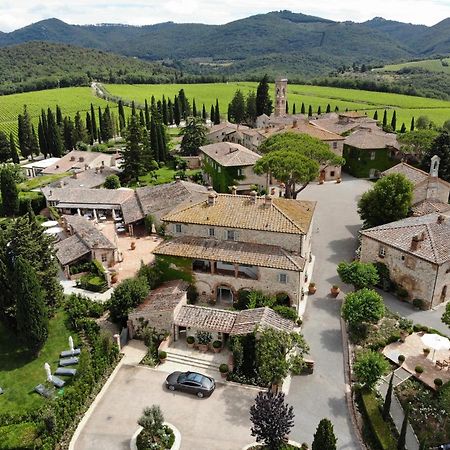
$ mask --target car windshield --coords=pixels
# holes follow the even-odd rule
[[[209,378],[197,373],[193,372],[186,372],[188,373],[184,373],[180,374],[177,381],[180,383],[190,382],[194,382],[200,384],[205,388],[209,388],[213,385],[212,384],[211,380]]]

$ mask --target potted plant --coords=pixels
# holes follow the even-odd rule
[[[227,364],[223,363],[219,366],[219,371],[221,374],[222,378],[227,378],[227,377],[229,370],[229,366]]]
[[[439,378],[435,378],[437,379],[434,379],[434,384],[436,389],[439,389],[443,384],[443,380]]]
[[[188,336],[186,339],[188,349],[189,348],[193,348],[195,344],[195,340],[194,336]]]
[[[398,356],[398,360],[400,364],[401,366],[405,360],[405,356],[401,354]]]
[[[118,279],[118,273],[116,272],[112,272],[111,275],[111,283],[113,284],[117,283]]]
[[[136,242],[134,241],[132,241],[130,245],[131,250],[134,250],[136,247]]]
[[[419,377],[424,371],[423,367],[418,365],[418,366],[415,367],[415,371],[417,376]]]
[[[196,338],[198,345],[199,350],[203,352],[207,352],[209,343],[212,341],[212,334],[206,331],[198,331],[196,335]]]
[[[317,287],[316,289],[316,284],[313,282],[312,281],[309,285],[308,290],[309,294],[315,294]]]
[[[164,351],[159,351],[158,354],[158,356],[160,363],[164,363],[167,357],[167,353]]]
[[[427,358],[430,352],[430,349],[428,348],[423,348],[423,353],[426,358]]]
[[[339,177],[336,179],[336,183],[338,184],[341,183],[342,180],[341,177]]]
[[[340,289],[339,286],[335,285],[333,285],[330,291],[332,296],[336,298],[339,294],[340,293]]]
[[[222,346],[222,342],[219,340],[214,340],[212,344],[213,350],[216,354],[217,353],[221,352]]]

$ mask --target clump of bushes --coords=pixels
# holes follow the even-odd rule
[[[152,407],[144,409],[143,414],[138,421],[138,424],[144,428],[137,437],[136,444],[138,450],[165,450],[171,448],[175,440],[174,434],[171,428],[164,424],[164,417],[159,406],[153,405]]]

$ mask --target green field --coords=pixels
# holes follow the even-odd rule
[[[332,112],[337,105],[340,111],[351,110],[366,111],[368,115],[372,117],[376,109],[380,120],[384,109],[397,110],[397,128],[401,127],[403,121],[408,127],[413,116],[417,119],[421,115],[426,115],[438,125],[442,125],[443,121],[450,119],[450,101],[388,93],[328,87],[303,85],[288,85],[288,102],[291,108],[295,102],[298,114],[303,101],[307,109],[310,104],[316,113],[319,106],[324,113],[328,104],[330,104]],[[141,103],[150,99],[153,94],[157,100],[164,96],[172,98],[182,87],[191,102],[195,98],[198,111],[204,102],[208,115],[211,107],[218,97],[222,116],[226,113],[228,105],[237,89],[245,93],[256,90],[256,83],[246,82],[229,83],[178,85],[106,85],[107,90],[114,95]],[[389,111],[389,122],[393,111]],[[273,94],[274,88],[271,84],[271,91]]]
[[[384,71],[393,72],[400,70],[404,68],[419,68],[427,70],[433,72],[442,72],[450,74],[450,58],[446,58],[442,59],[432,59],[417,61],[406,62],[406,63],[388,65],[378,69],[375,69],[375,71],[380,72]],[[441,63],[444,62],[444,64]]]
[[[58,367],[59,353],[64,350],[68,349],[68,338],[70,334],[65,325],[65,316],[64,312],[58,312],[49,322],[49,336],[37,359],[32,357],[23,349],[16,336],[0,324],[0,386],[4,391],[0,403],[0,413],[12,412],[21,414],[44,403],[44,398],[33,392],[35,386],[46,381],[44,366],[45,361],[49,363],[53,371]]]
[[[26,105],[36,127],[36,125],[42,108],[47,109],[48,107],[55,109],[56,105],[60,106],[63,114],[73,117],[77,111],[84,112],[89,111],[91,102],[96,107],[101,106],[103,109],[108,103],[102,99],[95,97],[89,87],[72,87],[68,88],[54,89],[16,94],[4,96],[0,96],[0,130],[7,132],[11,132],[16,133],[17,127],[17,115],[23,112],[23,106]],[[117,107],[114,103],[110,107]]]

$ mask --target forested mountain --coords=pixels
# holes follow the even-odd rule
[[[47,41],[103,50],[151,61],[162,61],[166,65],[191,74],[219,74],[225,76],[256,77],[267,71],[271,76],[282,73],[296,79],[326,74],[340,67],[354,64],[377,65],[450,53],[450,19],[446,19],[432,27],[408,24],[378,18],[362,23],[338,22],[288,11],[281,11],[257,15],[223,25],[177,24],[170,22],[147,26],[103,25],[69,25],[57,19],[44,20],[9,33],[0,33],[0,47],[32,41]]]
[[[58,87],[88,85],[92,79],[106,82],[123,83],[159,83],[176,81],[178,76],[177,71],[157,62],[150,62],[96,50],[46,42],[29,42],[27,43],[0,48],[0,94]]]

